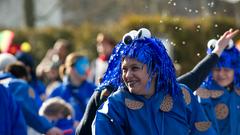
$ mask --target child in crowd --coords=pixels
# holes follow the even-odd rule
[[[62,99],[57,97],[55,98],[51,98],[45,101],[44,102],[39,111],[39,113],[40,115],[45,117],[57,127],[61,129],[65,135],[74,135],[75,133],[74,123],[73,116],[73,110],[70,104],[69,104]]]

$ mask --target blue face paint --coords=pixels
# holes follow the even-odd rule
[[[87,58],[85,57],[81,57],[83,58],[79,58],[74,65],[74,67],[79,75],[82,76],[84,76],[86,73],[89,67],[89,62]]]

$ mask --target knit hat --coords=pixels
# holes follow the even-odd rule
[[[0,71],[3,71],[6,67],[7,66],[16,62],[17,60],[15,56],[11,54],[7,53],[1,53],[0,56]]]
[[[89,62],[87,58],[85,57],[80,57],[82,58],[78,58],[75,63],[74,66],[74,67],[79,75],[84,76],[87,72],[89,68]]]
[[[28,66],[33,69],[34,67],[34,62],[33,58],[30,54],[23,52],[20,51],[15,54],[15,55],[18,60],[22,62],[27,66]]]

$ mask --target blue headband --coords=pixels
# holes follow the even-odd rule
[[[176,80],[175,71],[174,67],[170,58],[168,55],[164,46],[160,40],[151,36],[151,32],[143,28],[138,31],[132,31],[128,33],[124,36],[122,41],[115,47],[109,61],[109,65],[107,70],[100,85],[97,90],[101,90],[104,87],[110,85],[116,89],[120,86],[125,86],[121,78],[121,63],[123,58],[126,57],[134,58],[140,62],[147,65],[148,71],[151,79],[154,74],[157,74],[156,92],[161,91],[169,93],[173,95],[179,91],[179,88]]]
[[[89,62],[87,58],[85,57],[80,57],[82,58],[78,58],[75,63],[74,66],[74,67],[79,75],[84,76],[86,73],[89,67]]]

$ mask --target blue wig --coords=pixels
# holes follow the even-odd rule
[[[233,45],[231,46],[233,47],[225,49],[221,55],[218,62],[215,67],[216,68],[229,68],[234,70],[234,80],[233,82],[234,86],[240,88],[240,53],[238,49]],[[212,84],[213,83],[212,72],[211,72],[207,78],[208,79],[204,82],[208,85],[208,84]],[[209,55],[213,49],[214,48],[209,48],[207,52]]]
[[[147,70],[150,77],[150,79],[147,87],[150,87],[151,80],[153,76],[153,75],[157,74],[156,85],[156,92],[162,91],[163,92],[168,93],[172,95],[176,94],[179,90],[179,87],[176,80],[175,70],[171,60],[167,53],[165,48],[162,42],[158,39],[154,37],[147,36],[141,33],[141,28],[138,32],[137,36],[133,36],[130,40],[125,37],[114,49],[109,61],[109,65],[107,70],[99,87],[98,90],[102,90],[100,89],[109,85],[116,89],[119,87],[124,87],[125,85],[122,79],[121,65],[122,59],[126,57],[133,58],[142,63],[147,65]]]

